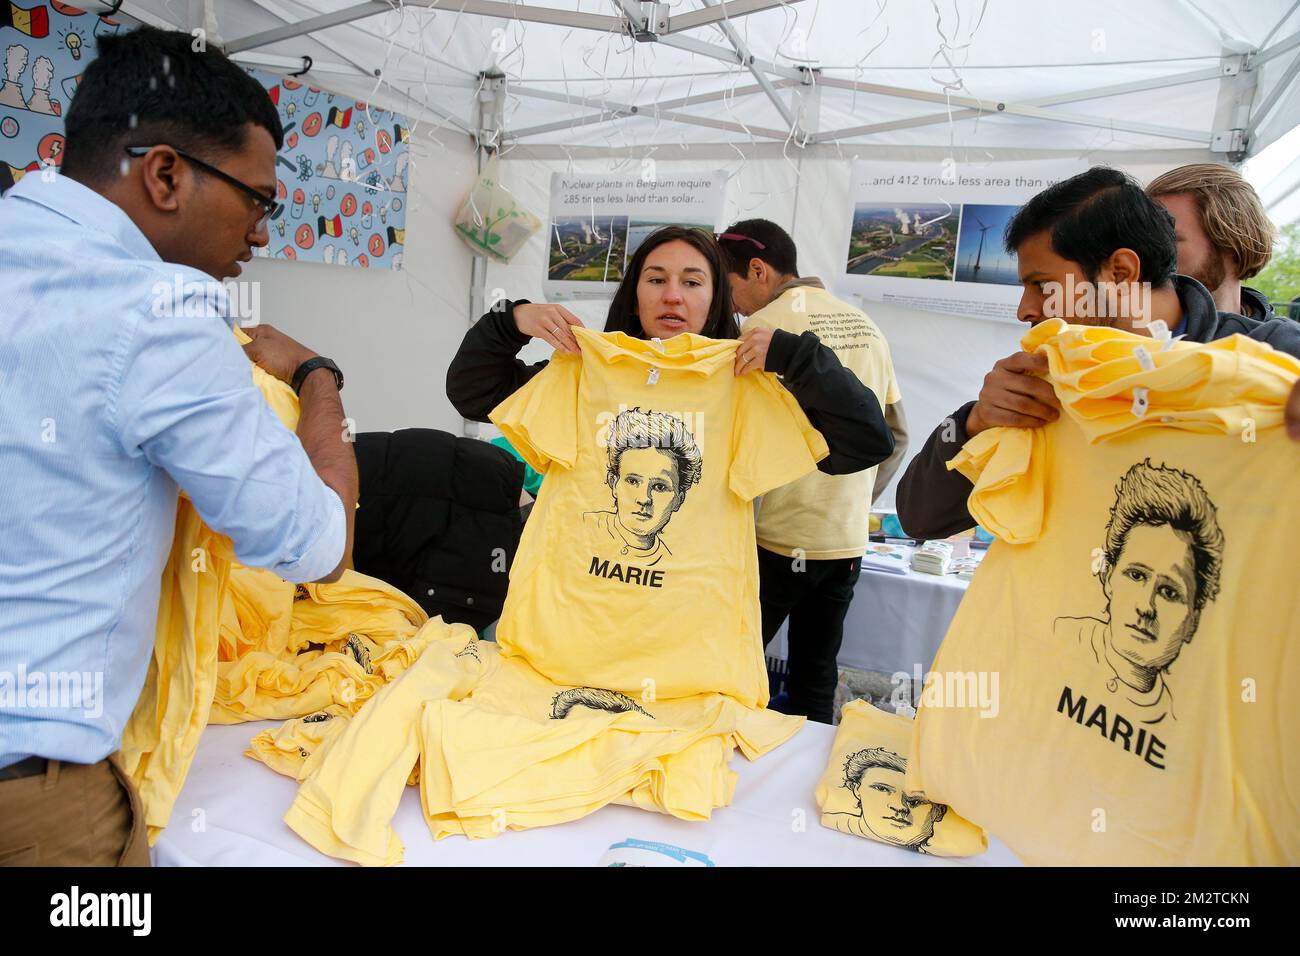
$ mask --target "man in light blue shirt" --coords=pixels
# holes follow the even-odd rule
[[[268,326],[253,327],[246,355],[233,338],[218,280],[237,275],[254,247],[268,243],[267,221],[277,213],[275,162],[283,130],[265,89],[216,50],[194,52],[190,34],[146,29],[103,39],[68,111],[63,170],[26,174],[0,202],[0,821],[0,853],[37,846],[41,863],[140,861],[142,821],[133,821],[124,781],[102,787],[111,805],[90,808],[58,795],[59,786],[84,794],[114,777],[106,758],[120,747],[123,729],[141,691],[153,647],[162,568],[171,547],[179,491],[186,493],[207,525],[230,538],[239,560],[293,581],[336,580],[348,562],[357,492],[356,463],[345,433],[338,368]],[[251,381],[249,358],[298,389],[302,411],[297,437],[283,426]],[[111,844],[78,853],[103,835]],[[122,816],[121,834],[103,824]]]

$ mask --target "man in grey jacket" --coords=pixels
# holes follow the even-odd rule
[[[1104,167],[1096,167],[1051,187],[1031,199],[1009,224],[1005,239],[1008,250],[1016,253],[1023,292],[1017,317],[1032,326],[1058,313],[1053,307],[1054,291],[1087,287],[1150,288],[1149,296],[1119,295],[1112,311],[1104,306],[1090,314],[1062,314],[1073,324],[1106,325],[1145,335],[1157,319],[1186,341],[1207,342],[1240,333],[1300,358],[1300,323],[1281,318],[1260,320],[1218,310],[1210,293],[1196,280],[1176,273],[1177,249],[1173,219],[1127,174]],[[900,479],[896,494],[900,523],[915,538],[941,538],[970,529],[976,525],[967,508],[972,482],[945,465],[971,437],[992,426],[1037,427],[1055,421],[1061,409],[1051,386],[1041,375],[1047,372],[1045,357],[1019,351],[997,362],[986,377],[977,401],[967,403],[938,425]],[[1300,383],[1286,406],[1290,437],[1300,440]]]

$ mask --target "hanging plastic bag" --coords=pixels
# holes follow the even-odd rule
[[[540,229],[542,224],[539,218],[520,206],[514,197],[500,182],[498,157],[494,154],[480,173],[473,189],[458,213],[454,224],[456,232],[475,254],[487,256],[499,262],[509,262],[530,237]]]

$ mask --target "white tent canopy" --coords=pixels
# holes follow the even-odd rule
[[[212,0],[127,0],[121,12],[158,24],[203,29],[242,61],[281,72],[299,71],[310,57],[310,77],[325,86],[414,109],[463,134],[480,133],[488,145],[588,147],[625,150],[677,144],[778,143],[784,150],[940,147],[990,151],[1045,150],[1120,156],[1159,150],[1197,151],[1221,161],[1240,161],[1292,128],[1300,114],[1300,16],[1292,0],[1158,0],[1080,4],[987,0],[846,0],[683,0],[655,3],[638,0]]]
[[[1242,161],[1300,124],[1300,0],[1103,0],[1090,4],[993,0],[695,0],[655,4],[629,0],[311,0],[126,0],[120,12],[156,25],[200,30],[246,64],[286,75],[304,70],[306,82],[406,113],[411,120],[411,167],[404,266],[399,274],[256,258],[244,276],[260,284],[263,317],[343,364],[349,379],[346,407],[358,431],[419,426],[474,433],[445,399],[445,370],[467,327],[497,295],[543,301],[547,242],[536,236],[507,266],[475,258],[449,227],[489,146],[500,150],[503,181],[523,207],[547,216],[551,173],[612,173],[653,155],[661,175],[726,172],[725,222],[762,215],[786,227],[797,242],[801,272],[834,281],[842,271],[853,206],[852,159],[947,160],[977,168],[997,160],[1066,157],[1118,166],[1145,180],[1179,163]],[[1016,350],[1020,330],[1014,325],[868,302],[867,308],[890,342],[917,450],[931,428],[976,393],[991,363]],[[569,304],[588,326],[603,326],[605,302]],[[522,355],[531,362],[547,355],[536,341]]]

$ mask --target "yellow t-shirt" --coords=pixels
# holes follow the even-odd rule
[[[683,334],[659,343],[575,328],[582,355],[558,353],[543,371],[493,410],[490,417],[526,461],[546,478],[521,540],[496,638],[505,652],[523,657],[540,673],[558,685],[583,685],[598,675],[602,687],[636,697],[649,690],[660,699],[708,693],[728,694],[747,706],[763,706],[768,695],[760,632],[757,562],[751,500],[812,471],[828,449],[790,394],[770,373],[733,374],[736,343]]]
[[[475,632],[464,624],[446,624],[437,616],[426,623],[416,637],[427,645],[417,660],[395,680],[383,686],[337,733],[302,745],[312,763],[284,820],[302,838],[325,854],[367,865],[391,865],[401,862],[405,850],[390,823],[421,753],[420,715],[427,702],[445,698],[457,699],[473,689],[484,669],[479,655],[460,653],[477,642]],[[286,773],[295,763],[287,754],[273,754],[264,737],[253,745],[253,756]],[[304,739],[292,727],[280,729],[291,738]]]
[[[483,839],[513,829],[555,824],[578,818],[612,802],[626,803],[688,820],[707,820],[714,808],[729,804],[734,793],[736,774],[727,766],[736,747],[753,760],[789,739],[803,725],[803,719],[743,705],[719,693],[672,699],[635,697],[591,686],[565,687],[549,682],[519,657],[502,656],[493,643],[478,644],[486,670],[479,684],[465,699],[431,701],[423,711],[421,793],[426,816],[436,839],[456,833]]]
[[[183,491],[178,502],[175,537],[162,576],[154,650],[142,692],[124,730],[120,754],[121,764],[139,792],[151,845],[166,825],[208,719],[216,687],[221,625],[229,597],[228,580],[236,564],[231,540],[207,527]],[[250,362],[252,380],[288,429],[296,427],[299,409],[293,390]],[[252,340],[236,327],[233,335],[242,346]]]
[[[881,711],[862,699],[844,705],[826,770],[815,792],[823,826],[920,853],[941,856],[970,856],[987,850],[987,838],[981,829],[954,813],[951,808],[905,791],[904,780],[911,748],[912,721],[906,717]]]
[[[1109,329],[1066,327],[1060,320],[1039,325],[1022,339],[1025,350],[1045,354],[1064,415],[1040,430],[992,428],[970,440],[950,464],[975,482],[969,509],[998,538],[976,575],[932,666],[945,686],[962,686],[952,675],[997,676],[991,709],[925,689],[916,722],[908,783],[984,826],[1028,863],[1128,865],[1285,865],[1300,862],[1300,653],[1300,598],[1294,585],[1293,543],[1300,538],[1300,497],[1293,493],[1300,448],[1282,429],[1285,400],[1300,373],[1300,361],[1239,335],[1207,344],[1175,344],[1163,351],[1151,339]]]
[[[425,646],[415,635],[428,616],[412,599],[386,584],[348,569],[338,583],[294,585],[268,571],[243,567],[235,559],[230,540],[207,527],[184,494],[178,503],[175,537],[162,577],[154,649],[144,687],[124,730],[120,760],[140,794],[151,844],[166,825],[197,748],[200,735],[209,722],[228,723],[272,717],[297,717],[331,706],[350,713],[409,666]],[[298,399],[289,386],[250,362],[251,379],[287,428],[295,429],[299,415]],[[251,340],[237,327],[233,333],[241,346]]]
[[[766,549],[792,558],[800,551],[806,559],[825,560],[862,556],[868,542],[868,520],[877,467],[851,474],[832,476],[816,471],[763,495],[757,521],[757,543]],[[748,318],[743,328],[778,328],[796,335],[811,330],[875,395],[882,408],[901,400],[887,340],[867,314],[837,299],[826,290],[812,285],[802,285],[787,290]]]
[[[667,700],[636,698],[591,686],[568,687],[552,684],[520,658],[505,656],[495,643],[476,641],[470,629],[434,618],[415,637],[426,649],[399,678],[384,686],[354,716],[335,706],[254,737],[248,755],[303,783],[285,819],[300,836],[324,853],[372,866],[400,863],[404,851],[390,824],[405,785],[419,782],[424,815],[434,837],[492,838],[507,830],[558,824],[577,819],[613,802],[670,814],[684,820],[704,820],[733,798],[737,775],[727,766],[736,748],[754,760],[792,737],[804,719],[743,705],[719,693]]]

